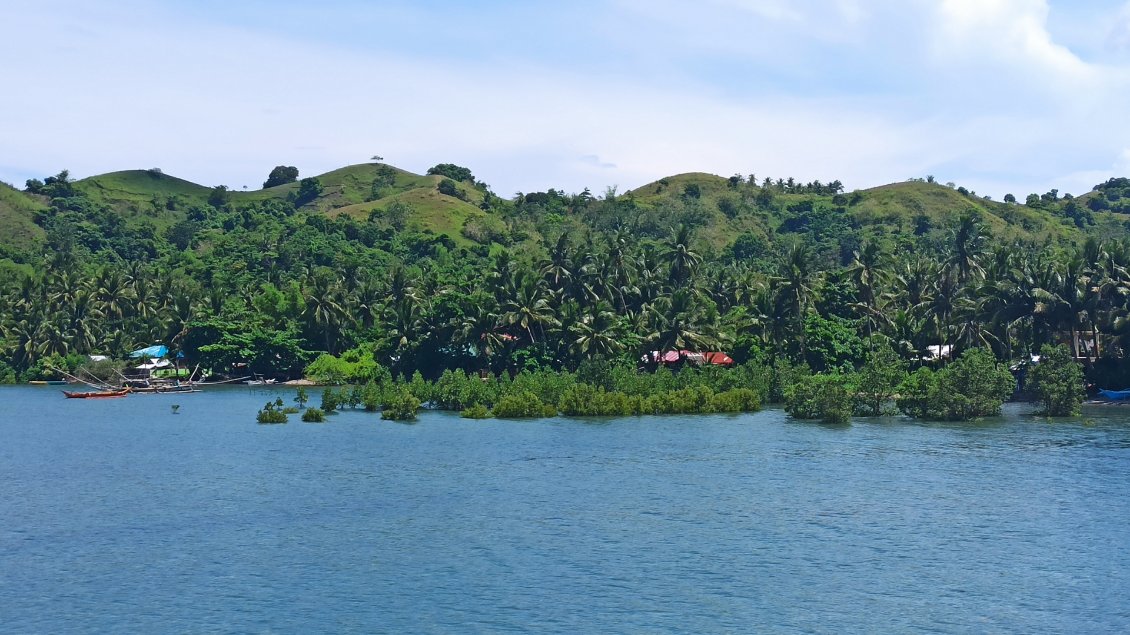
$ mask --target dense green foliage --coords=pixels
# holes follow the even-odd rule
[[[316,423],[320,423],[325,421],[326,413],[322,410],[318,408],[307,408],[302,414],[301,418],[303,422]]]
[[[1015,389],[1015,380],[1007,368],[997,362],[987,349],[972,349],[965,352],[958,360],[936,372],[923,368],[908,377],[899,390],[898,408],[911,417],[938,420],[967,420],[999,414],[1003,403]]]
[[[801,376],[786,390],[785,411],[797,419],[817,419],[830,424],[847,424],[851,417],[853,400],[852,394],[854,387],[850,382],[850,378],[837,373],[831,374]]]
[[[464,409],[460,413],[461,417],[472,419],[485,419],[491,416],[490,410],[481,404],[476,404]]]
[[[280,398],[273,402],[267,402],[263,408],[257,414],[257,421],[261,424],[279,424],[286,423],[288,418],[287,414],[284,409],[282,400]]]
[[[420,404],[419,399],[406,389],[400,389],[387,400],[381,412],[381,419],[400,421],[408,421],[415,420]]]
[[[299,174],[298,168],[291,166],[284,166],[280,165],[273,168],[269,175],[267,180],[263,184],[264,189],[295,182]]]
[[[888,346],[884,345],[873,350],[856,378],[855,391],[855,411],[856,415],[873,417],[887,414],[886,407],[893,401],[899,387],[906,380],[906,363]]]
[[[1084,376],[1082,367],[1072,359],[1066,347],[1045,345],[1041,350],[1039,363],[1032,368],[1028,378],[1030,388],[1038,394],[1044,406],[1044,414],[1057,417],[1077,415],[1085,395],[1083,383]]]
[[[1120,205],[1128,188],[1116,179],[1077,199],[1054,192],[1027,197],[1024,204],[994,202],[927,180],[847,193],[841,184],[692,174],[671,177],[627,193],[571,194],[552,189],[500,198],[464,167],[443,163],[418,176],[376,162],[255,191],[194,185],[151,168],[73,181],[65,171],[18,191],[0,187],[0,227],[33,225],[16,243],[0,234],[0,381],[47,377],[49,364],[74,370],[88,354],[124,355],[153,342],[166,343],[190,365],[231,376],[312,377],[316,382],[350,387],[323,391],[321,409],[385,409],[404,389],[421,402],[458,411],[474,407],[598,416],[603,413],[736,411],[786,399],[788,388],[813,372],[851,377],[856,412],[879,415],[890,401],[904,369],[916,370],[901,401],[918,416],[960,417],[994,408],[974,397],[968,406],[927,398],[932,385],[959,379],[936,353],[981,348],[998,361],[1022,358],[1048,343],[1072,342],[1072,356],[1092,358],[1114,378],[1130,336],[1130,249]],[[740,364],[735,368],[635,369],[646,353],[727,350]]]

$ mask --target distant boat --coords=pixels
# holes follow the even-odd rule
[[[132,392],[143,394],[173,394],[196,393],[203,392],[192,384],[187,384],[183,385],[157,385],[146,387],[132,389]]]
[[[65,380],[34,380],[27,382],[31,385],[66,385],[69,383]]]
[[[1130,389],[1116,391],[1100,389],[1098,392],[1103,398],[1113,401],[1120,401],[1130,399]]]
[[[245,380],[243,383],[250,386],[259,385],[273,385],[277,383],[277,379],[265,379],[260,376],[256,375],[253,379]]]
[[[90,399],[95,398],[113,398],[126,396],[130,392],[130,388],[101,391],[76,392],[72,391],[62,391],[66,398]]]

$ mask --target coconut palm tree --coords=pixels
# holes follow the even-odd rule
[[[536,342],[535,327],[544,340],[545,326],[558,324],[549,302],[549,295],[542,281],[527,270],[522,270],[517,280],[513,296],[507,299],[503,306],[504,322],[509,325],[516,326],[527,334],[531,342]]]
[[[669,296],[662,297],[650,308],[649,315],[651,330],[644,340],[649,350],[658,350],[661,355],[669,351],[692,350],[708,350],[717,346],[718,339],[708,323],[701,307],[694,300],[694,295],[689,289],[677,289]]]
[[[626,349],[625,338],[621,321],[607,304],[603,303],[595,307],[570,329],[574,337],[572,347],[576,357],[595,356],[613,357]]]
[[[331,354],[335,352],[334,341],[345,318],[345,312],[342,305],[342,290],[335,274],[326,268],[315,272],[307,281],[304,290],[304,307],[301,317],[310,328],[321,332],[325,350]]]
[[[668,281],[675,290],[683,285],[690,279],[703,259],[697,252],[693,251],[690,244],[692,231],[690,225],[682,224],[668,242],[666,257],[668,268]]]
[[[869,347],[873,349],[873,336],[874,326],[879,317],[878,297],[880,293],[879,289],[885,275],[886,254],[882,250],[880,245],[874,241],[870,241],[854,252],[852,261],[848,269],[856,289],[858,301],[855,305],[856,310],[862,315],[866,323]]]
[[[957,225],[951,232],[951,251],[946,263],[950,267],[956,271],[957,280],[958,284],[963,284],[973,277],[984,273],[980,261],[984,254],[987,237],[980,219],[973,212],[968,212],[961,215]]]
[[[797,240],[788,247],[780,267],[779,275],[772,280],[777,302],[783,310],[775,313],[787,315],[792,324],[792,333],[799,345],[800,358],[804,359],[807,353],[804,329],[804,321],[813,300],[817,276],[810,252],[805,243]]]

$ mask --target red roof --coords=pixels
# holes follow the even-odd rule
[[[659,351],[652,351],[643,358],[647,362],[670,364],[678,363],[684,359],[693,363],[729,366],[734,365],[734,360],[723,352],[706,352],[702,353],[686,350],[666,351],[661,356]]]

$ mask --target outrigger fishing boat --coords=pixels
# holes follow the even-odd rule
[[[96,391],[87,391],[83,392],[67,391],[62,391],[66,398],[91,399],[125,397],[130,391],[129,387],[123,389]]]

